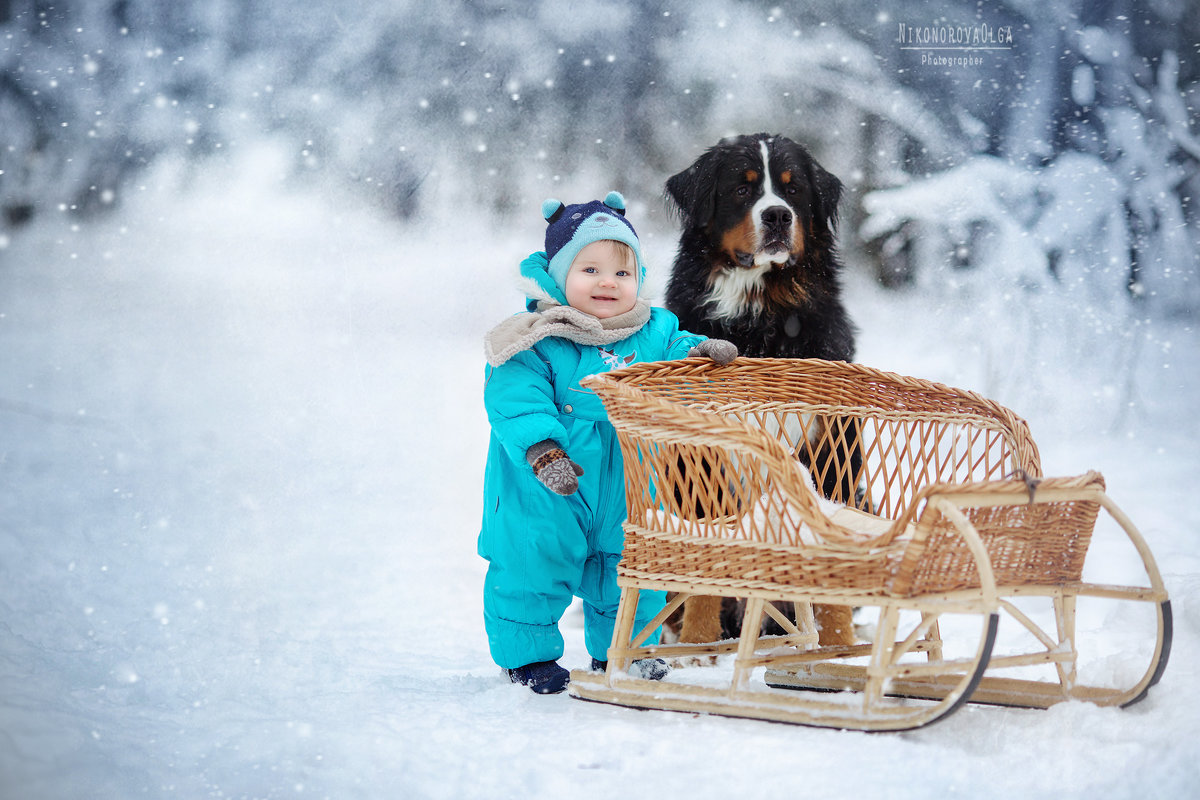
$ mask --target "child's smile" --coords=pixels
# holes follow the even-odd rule
[[[571,306],[601,319],[613,317],[629,311],[634,307],[637,297],[636,261],[630,265],[624,248],[609,240],[599,240],[588,245],[579,252],[568,271],[565,282],[566,299]]]

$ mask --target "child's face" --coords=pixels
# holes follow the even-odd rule
[[[610,318],[629,311],[634,307],[637,297],[637,287],[636,264],[630,264],[626,255],[629,251],[612,241],[600,240],[585,246],[574,259],[568,271],[564,286],[567,301],[573,307],[601,319]]]

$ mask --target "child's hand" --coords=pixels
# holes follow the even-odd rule
[[[716,339],[707,339],[689,350],[688,357],[699,356],[709,357],[715,362],[720,365],[728,364],[738,356],[738,349],[733,343],[726,340]]]
[[[545,440],[530,447],[526,453],[526,458],[539,481],[556,494],[566,496],[575,493],[578,488],[578,477],[584,474],[583,468],[571,460],[554,440]]]

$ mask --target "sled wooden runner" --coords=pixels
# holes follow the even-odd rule
[[[741,359],[721,367],[704,358],[639,364],[583,381],[599,394],[617,431],[624,460],[628,517],[624,555],[618,569],[621,600],[606,672],[573,671],[569,691],[574,697],[642,708],[711,713],[837,728],[879,731],[912,729],[945,717],[968,701],[1043,708],[1069,699],[1121,706],[1140,700],[1163,673],[1171,645],[1169,598],[1150,550],[1133,523],[1108,497],[1100,474],[1042,478],[1038,452],[1025,422],[1006,408],[973,393],[853,364],[815,360]],[[669,614],[691,594],[737,598],[743,616],[737,640],[696,644],[649,643]],[[1083,570],[1101,518],[1106,537],[1122,542],[1143,574],[1137,585],[1087,580]],[[821,647],[811,608],[814,603],[852,606],[875,627],[860,645]],[[1096,619],[1128,628],[1129,651],[1103,655],[1121,666],[1092,682],[1088,647]],[[676,667],[663,682],[638,679],[626,672],[634,659],[717,655],[719,667]],[[641,591],[677,592],[671,604],[641,630],[634,630],[636,604]]]

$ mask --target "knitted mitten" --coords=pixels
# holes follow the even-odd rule
[[[560,495],[571,495],[578,490],[578,477],[584,474],[584,469],[571,460],[555,441],[547,439],[533,445],[526,451],[526,458],[538,479],[553,492]]]
[[[718,364],[724,365],[729,363],[738,357],[738,350],[735,344],[726,340],[716,339],[707,339],[689,350],[688,357],[699,356],[709,357]]]

